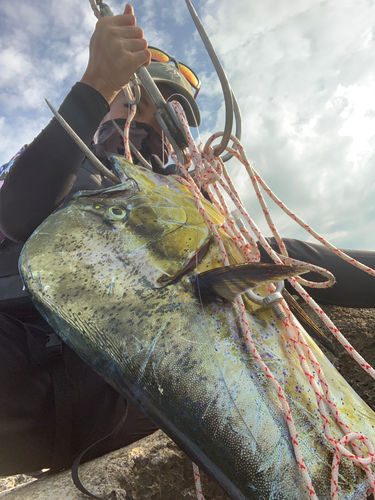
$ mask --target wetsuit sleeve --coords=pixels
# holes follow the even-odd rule
[[[54,117],[47,126],[15,161],[8,174],[0,191],[0,229],[6,236],[14,241],[25,241],[41,222],[57,208],[59,207],[73,186],[80,166],[84,158],[84,154],[64,130]],[[101,94],[91,87],[82,83],[76,83],[61,105],[59,112],[87,146],[91,143],[94,134],[104,116],[109,110],[108,103]]]
[[[344,307],[361,308],[371,308],[375,307],[375,278],[346,262],[322,245],[286,238],[283,239],[290,257],[322,267],[330,271],[336,278],[336,283],[330,288],[314,288],[306,287],[306,291],[311,295],[314,300],[323,305],[336,305]],[[372,268],[375,268],[375,252],[371,251],[349,250],[342,250],[353,258]],[[303,278],[314,281],[326,281],[326,278],[316,273],[310,273],[303,275]],[[262,256],[262,261],[268,262],[272,262],[267,254],[260,245],[258,245]],[[267,238],[270,245],[277,253],[279,250],[275,238]],[[286,286],[290,293],[296,294],[294,288],[286,281]]]

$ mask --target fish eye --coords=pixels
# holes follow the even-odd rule
[[[101,207],[100,205],[97,205],[93,208],[98,209],[102,208]]]
[[[122,206],[118,205],[116,205],[109,208],[109,215],[114,218],[117,219],[121,219],[125,217],[127,212],[126,213],[126,209]]]

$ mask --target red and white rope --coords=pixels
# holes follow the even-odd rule
[[[246,168],[268,224],[280,248],[280,254],[275,253],[248,214],[238,194],[222,161],[214,156],[211,143],[223,133],[214,134],[207,143],[202,158],[192,138],[180,103],[172,102],[176,112],[187,135],[191,158],[188,166],[181,165],[170,147],[169,149],[183,176],[178,178],[190,191],[200,212],[206,221],[219,247],[224,265],[230,265],[224,244],[215,226],[202,205],[199,187],[203,186],[226,221],[223,228],[243,253],[247,260],[259,260],[259,253],[252,237],[241,221],[237,224],[230,215],[228,207],[220,188],[224,189],[254,234],[276,264],[291,264],[306,267],[325,276],[328,281],[316,283],[297,278],[291,278],[290,282],[325,323],[350,354],[375,379],[375,371],[351,346],[336,327],[299,283],[314,287],[330,287],[335,281],[333,275],[322,268],[291,259],[271,217],[261,191],[261,187],[282,210],[323,244],[342,258],[353,265],[375,276],[375,271],[351,258],[325,240],[292,212],[278,199],[249,163],[243,147],[235,137],[230,137],[238,149],[227,148]],[[315,395],[325,436],[335,452],[332,466],[331,485],[331,499],[336,500],[338,496],[338,470],[341,456],[343,455],[365,470],[372,492],[375,493],[374,476],[369,466],[374,461],[374,447],[367,437],[360,433],[351,431],[334,403],[322,370],[310,349],[297,322],[284,301],[282,302],[288,317],[283,321],[285,330],[297,353],[301,367]],[[317,499],[316,494],[303,458],[296,429],[287,399],[280,385],[258,352],[252,339],[251,332],[247,319],[247,313],[242,297],[238,296],[237,305],[240,314],[242,331],[254,358],[276,391],[284,412],[297,462],[311,499]],[[339,442],[334,438],[330,429],[328,414],[329,412],[345,434]],[[308,361],[316,373],[322,389],[320,389],[310,368]],[[187,170],[194,163],[194,180]],[[199,499],[203,498],[200,486],[196,493]],[[357,455],[345,448],[350,444]],[[362,450],[367,447],[367,457]]]
[[[98,8],[95,0],[89,0],[90,2],[91,7],[93,11],[93,12],[97,19],[100,19],[102,16],[99,9]]]
[[[130,125],[136,113],[136,105],[132,104],[128,104],[128,115],[127,119],[125,123],[123,134],[124,148],[124,156],[128,161],[132,161],[132,157],[129,144],[129,137]],[[125,93],[125,88],[124,91]]]
[[[203,495],[201,483],[199,467],[193,462],[192,464],[193,468],[194,478],[195,486],[196,488],[197,500],[205,500]]]
[[[341,456],[343,455],[364,469],[367,475],[370,486],[374,492],[374,476],[371,469],[366,466],[373,462],[374,458],[374,448],[371,442],[363,434],[351,432],[349,427],[345,422],[343,416],[339,412],[330,394],[329,388],[321,368],[310,349],[304,338],[299,326],[296,321],[289,308],[284,304],[288,314],[288,318],[283,321],[286,330],[290,340],[294,346],[299,357],[300,365],[308,381],[314,392],[317,402],[325,436],[332,446],[336,451],[333,462],[331,480],[331,498],[337,498],[338,492],[338,470]],[[327,412],[326,410],[327,406],[332,415],[345,434],[343,438],[339,441],[334,438],[331,432]],[[323,395],[313,375],[310,370],[305,357],[304,352],[315,369],[323,390]],[[361,441],[367,448],[368,456],[364,458],[364,454],[361,448],[355,440]],[[350,442],[358,455],[354,455],[344,447]],[[297,337],[296,339],[292,330],[297,331]]]

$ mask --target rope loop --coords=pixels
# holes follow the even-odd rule
[[[224,132],[218,132],[213,134],[212,134],[206,142],[204,146],[203,151],[202,153],[205,158],[210,162],[216,159],[217,158],[215,155],[214,148],[212,145],[213,141],[220,137],[224,136]]]
[[[340,441],[335,443],[336,452],[333,459],[331,479],[331,497],[333,500],[337,500],[339,491],[338,486],[339,467],[342,455],[348,458],[354,463],[360,466],[365,470],[371,491],[375,493],[375,484],[373,471],[368,466],[374,461],[374,446],[368,438],[357,432],[350,432],[343,437]],[[362,456],[359,457],[352,454],[344,447],[351,443],[353,447],[358,448]],[[366,447],[369,455],[365,458],[362,451],[354,442],[358,440],[363,442]]]
[[[373,445],[369,439],[361,433],[357,432],[350,432],[343,437],[340,441],[336,441],[335,444],[336,452],[341,455],[344,456],[352,461],[357,464],[363,466],[369,465],[373,462],[375,455],[375,450]],[[363,456],[361,457],[355,455],[346,448],[347,445],[356,440],[361,441],[366,447],[368,452],[368,456],[366,457]]]
[[[135,105],[139,103],[141,96],[141,92],[139,84],[136,79],[135,75],[132,75],[129,82],[123,89],[123,91],[125,95],[129,105]],[[133,95],[133,91],[134,89],[134,93]]]
[[[314,272],[326,277],[328,281],[320,282],[313,282],[305,279],[301,277],[295,278],[296,282],[300,284],[313,288],[327,288],[332,286],[336,283],[336,279],[332,273],[325,269],[318,266],[295,259],[279,254],[277,254],[280,259],[284,264],[288,264],[300,267],[308,268],[312,272]]]

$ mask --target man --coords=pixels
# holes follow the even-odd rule
[[[0,356],[0,476],[48,468],[55,470],[70,466],[75,456],[88,446],[111,431],[121,419],[124,412],[124,400],[56,337],[25,295],[17,270],[18,255],[24,242],[42,221],[79,189],[93,189],[112,184],[101,176],[54,118],[50,123],[16,160],[0,191],[0,229],[9,239],[20,243],[4,243],[0,258]],[[110,119],[127,119],[127,108],[122,89],[128,82],[131,75],[142,65],[147,65],[165,98],[177,91],[189,101],[195,116],[186,104],[185,110],[191,125],[199,122],[199,112],[188,84],[177,71],[167,71],[163,63],[150,63],[150,55],[142,31],[136,24],[132,7],[127,4],[123,15],[102,19],[98,22],[90,44],[90,56],[88,66],[80,82],[75,85],[64,101],[59,112],[88,146],[99,126],[98,139],[94,147],[97,155],[104,158],[104,151],[117,152],[123,147]],[[144,91],[129,136],[148,161],[159,163],[164,159],[159,127],[153,115],[154,107]],[[93,449],[85,458],[89,459],[125,445],[154,431],[156,426],[133,405],[129,405],[128,418],[119,433]],[[296,241],[297,248],[310,249],[310,245]],[[303,254],[296,252],[292,255],[303,260]],[[313,254],[304,259],[314,263]],[[295,240],[291,240],[288,249],[292,248]]]
[[[23,290],[17,270],[18,256],[23,244],[40,223],[75,192],[81,189],[93,189],[113,184],[95,169],[54,118],[49,124],[15,161],[0,191],[0,229],[8,239],[2,245],[0,257],[0,476],[49,468],[57,470],[71,466],[75,457],[94,442],[111,432],[121,420],[125,410],[125,403],[122,397],[105,382],[70,349],[62,343],[35,309]],[[151,56],[141,29],[137,27],[132,6],[127,4],[123,15],[100,19],[91,40],[88,66],[81,80],[72,89],[61,106],[59,112],[87,145],[91,144],[94,135],[99,126],[97,143],[93,146],[99,156],[106,151],[117,153],[123,145],[111,122],[112,118],[123,120],[127,117],[127,104],[122,90],[136,70],[146,64],[165,98],[177,92],[185,108],[190,124],[200,123],[199,111],[188,83],[177,69],[171,70],[166,63],[150,63]],[[155,108],[146,93],[143,92],[130,132],[130,139],[147,159],[161,168],[163,157],[161,130],[153,115]],[[117,434],[91,450],[84,458],[89,459],[126,445],[156,430],[155,426],[134,404],[129,404],[127,419]]]

